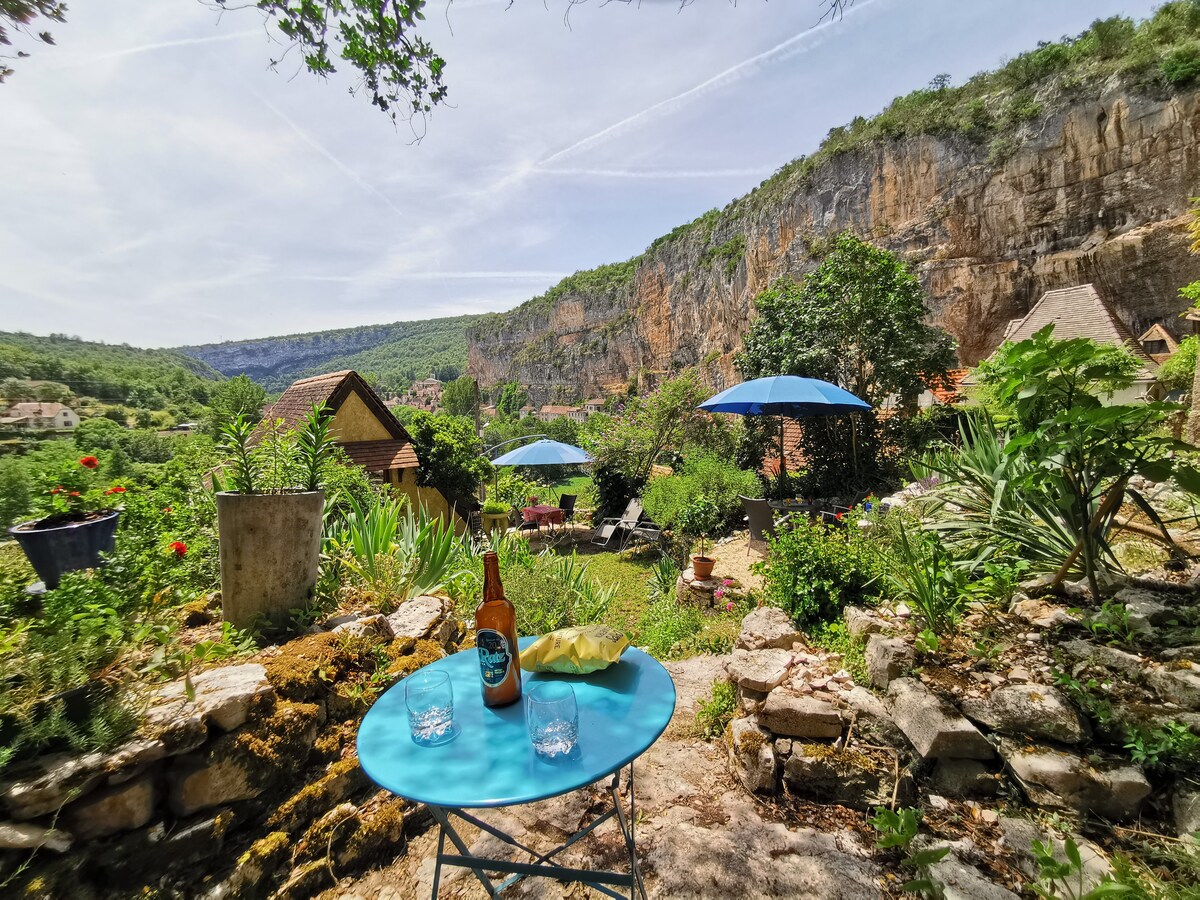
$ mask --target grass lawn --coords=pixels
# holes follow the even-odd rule
[[[582,500],[590,495],[593,482],[591,475],[583,474],[553,482],[550,486],[558,496],[564,493],[577,495]]]

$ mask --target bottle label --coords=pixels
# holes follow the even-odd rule
[[[482,680],[486,686],[496,687],[502,684],[508,676],[512,666],[512,650],[505,635],[492,629],[479,629],[476,635],[476,642],[481,669]]]

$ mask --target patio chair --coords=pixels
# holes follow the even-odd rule
[[[561,494],[559,500],[559,507],[562,513],[563,524],[574,522],[573,521],[575,506],[577,499],[577,495]]]
[[[622,533],[622,542],[625,536],[623,532],[628,532],[637,526],[642,514],[643,509],[640,499],[634,497],[628,503],[622,515],[617,518],[605,518],[595,530],[592,540],[593,544],[608,546],[616,534]]]
[[[535,531],[540,532],[540,524],[536,514],[522,509],[521,514],[523,520],[518,527],[518,532]]]
[[[648,520],[641,520],[631,528],[627,530],[621,546],[622,551],[638,540],[650,543],[659,543],[662,539],[662,527]]]
[[[767,550],[767,541],[775,537],[778,529],[786,520],[786,516],[775,520],[771,506],[765,498],[752,498],[741,495],[739,496],[746,514],[744,520],[747,524],[749,535],[747,554],[748,556],[751,548],[759,549],[763,551]]]

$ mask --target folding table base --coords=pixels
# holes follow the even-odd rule
[[[549,877],[559,881],[583,883],[609,896],[622,900],[627,895],[616,888],[628,889],[630,900],[639,896],[645,900],[646,894],[637,860],[634,827],[636,808],[634,790],[633,767],[631,762],[628,771],[629,812],[627,817],[620,796],[620,770],[614,773],[608,788],[614,807],[603,813],[573,835],[564,843],[544,854],[526,846],[501,830],[457,808],[432,806],[427,807],[439,825],[438,848],[433,882],[432,897],[437,899],[442,865],[470,868],[491,897],[496,897],[508,887],[527,877]],[[626,845],[630,872],[624,873],[565,867],[552,862],[552,858],[612,818],[616,818]],[[530,864],[472,855],[468,846],[451,824],[450,816],[456,816],[504,842],[529,854],[534,859]],[[488,877],[488,872],[507,873],[509,877],[496,884]],[[447,837],[459,852],[455,854],[444,852]]]

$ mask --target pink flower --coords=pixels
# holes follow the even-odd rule
[[[730,579],[725,579],[722,583],[724,587],[729,587],[733,586],[734,582]]]
[[[715,599],[721,599],[726,593],[724,589],[718,588],[714,593]]]
[[[733,611],[734,607],[734,603],[732,602],[728,602],[730,603],[727,603],[725,608],[727,612],[729,612]]]

